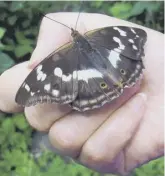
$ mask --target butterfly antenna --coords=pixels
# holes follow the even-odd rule
[[[80,15],[80,14],[82,10],[83,5],[83,1],[81,1],[81,3],[78,15],[76,22],[75,29],[76,30],[78,22]]]
[[[51,20],[64,26],[70,29],[70,30],[72,29],[68,26],[62,23],[51,18],[45,15],[40,12],[42,16],[43,16]]]

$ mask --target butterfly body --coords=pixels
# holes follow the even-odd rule
[[[18,91],[16,97],[16,102],[22,105],[27,106],[35,105],[37,103],[49,102],[53,103],[53,102],[61,104],[70,104],[72,108],[81,111],[83,111],[100,107],[120,96],[125,88],[133,86],[141,76],[143,68],[142,58],[144,55],[144,46],[147,36],[145,31],[141,29],[121,26],[116,26],[112,27],[108,27],[88,32],[84,35],[82,35],[77,31],[71,28],[71,36],[73,37],[73,41],[59,48],[59,49],[52,53],[40,63],[36,66],[25,80]]]

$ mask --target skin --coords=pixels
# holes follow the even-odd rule
[[[65,27],[57,23],[45,18],[42,20],[37,45],[31,57],[30,62],[25,62],[15,66],[4,72],[0,77],[0,110],[7,112],[17,112],[24,111],[28,122],[33,127],[40,131],[44,131],[48,132],[50,141],[59,153],[72,157],[76,161],[83,165],[97,171],[105,173],[111,173],[125,175],[138,166],[164,154],[163,125],[163,90],[164,86],[163,81],[164,60],[163,55],[163,34],[153,30],[125,21],[99,14],[88,14],[82,13],[80,17],[77,29],[81,33],[101,27],[119,25],[139,27],[146,31],[148,36],[145,51],[144,66],[145,64],[144,76],[141,87],[139,83],[131,89],[127,89],[121,97],[104,107],[83,113],[71,110],[67,105],[47,104],[38,105],[24,109],[16,104],[14,100],[18,88],[31,70],[35,66],[50,53],[62,45],[71,40],[70,31]],[[55,13],[53,14],[48,14],[48,16],[69,26],[74,28],[77,15],[77,13]],[[139,92],[138,95],[134,93]]]

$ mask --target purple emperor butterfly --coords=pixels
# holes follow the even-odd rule
[[[19,89],[15,99],[18,104],[25,106],[30,106],[39,103],[51,103],[68,104],[78,111],[84,111],[100,107],[120,96],[123,92],[124,88],[133,86],[142,75],[143,65],[142,59],[144,55],[144,46],[147,38],[147,34],[144,30],[137,28],[122,26],[113,26],[109,27],[106,27],[90,31],[82,35],[77,31],[71,28],[71,35],[73,38],[73,42],[68,43],[52,53],[36,66],[27,77]]]

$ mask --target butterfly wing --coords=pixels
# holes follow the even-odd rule
[[[129,87],[135,84],[136,81],[141,77],[142,73],[142,69],[144,68],[143,64],[142,59],[144,55],[144,46],[147,39],[147,35],[145,31],[141,29],[137,28],[122,26],[114,26],[112,27],[107,27],[87,32],[85,35],[87,39],[91,44],[94,47],[101,52],[105,52],[107,54],[105,54],[108,59],[116,70],[121,73],[122,78],[124,82],[123,83],[124,87]]]
[[[35,68],[32,71],[21,86],[16,95],[16,103],[23,105],[28,106],[43,102],[55,102],[63,104],[70,103],[73,108],[82,111],[99,107],[108,102],[110,102],[122,94],[124,87],[128,87],[134,85],[137,80],[140,76],[143,68],[142,57],[144,55],[144,51],[143,47],[146,40],[146,33],[142,30],[136,28],[120,27],[107,27],[95,31],[89,32],[85,34],[86,40],[90,43],[94,50],[90,53],[87,49],[80,50],[71,43],[57,50],[45,59]]]
[[[25,80],[24,82],[21,86],[18,91],[15,99],[17,103],[22,105],[27,106],[35,105],[36,103],[51,102],[56,102],[62,104],[68,103],[73,101],[76,98],[78,90],[77,75],[77,68],[78,54],[77,50],[74,46],[73,43],[68,43],[57,50],[51,54],[35,67]]]
[[[78,78],[78,93],[77,97],[71,104],[72,107],[77,110],[82,111],[92,109],[103,106],[105,103],[109,102],[118,97],[123,91],[123,87],[121,83],[121,77],[117,70],[112,66],[105,56],[104,53],[100,53],[97,49],[93,52],[89,53],[85,52],[86,51],[80,53],[79,58]]]
[[[91,45],[95,51],[90,54],[81,54],[79,58],[79,64],[80,68],[78,74],[79,89],[77,98],[72,103],[73,108],[82,111],[99,107],[108,102],[110,102],[114,99],[118,97],[122,94],[124,88],[133,86],[136,82],[141,77],[143,68],[142,58],[144,55],[144,45],[147,37],[146,32],[142,30],[137,28],[121,27],[109,27],[85,33],[85,37]]]
[[[115,71],[116,72],[112,71],[111,73],[112,75],[116,75],[118,73],[120,76],[121,81],[122,79],[122,86],[125,87],[129,87],[133,86],[136,82],[138,80],[139,80],[142,75],[142,71],[144,67],[143,64],[142,60],[137,60],[131,59],[113,50],[107,49],[104,47],[98,45],[94,45],[93,43],[93,48],[95,48],[105,59],[106,57],[107,62],[109,62]]]
[[[124,56],[133,60],[141,60],[141,59],[144,55],[144,45],[147,39],[147,35],[145,31],[141,29],[137,28],[122,26],[113,26],[111,27],[107,27],[95,30],[90,31],[85,34],[86,39],[90,42],[95,44],[99,46],[101,46],[110,50],[113,50],[119,53]]]

